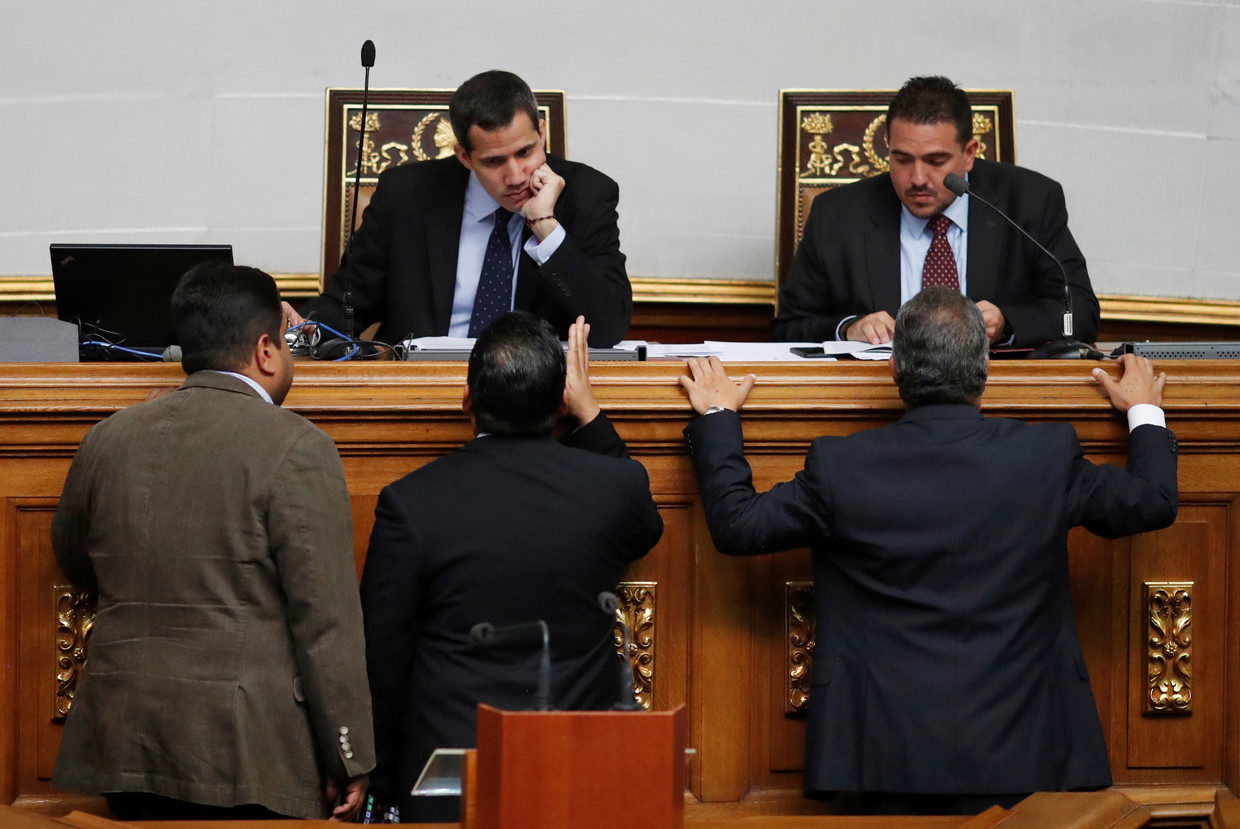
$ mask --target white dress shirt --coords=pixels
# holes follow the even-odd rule
[[[467,183],[458,249],[456,280],[448,336],[467,337],[475,298],[488,242],[495,224],[494,214],[499,205],[486,191],[472,170]],[[564,226],[560,225],[540,243],[536,236],[531,236],[524,245],[524,251],[541,266],[553,255],[566,236]],[[525,219],[518,211],[509,219],[508,230],[512,251],[513,275],[509,308],[515,299],[516,277],[521,248],[519,244]]]
[[[274,402],[268,393],[258,382],[246,375],[240,373],[228,371],[209,370],[239,379],[247,384],[255,390],[268,403]]]

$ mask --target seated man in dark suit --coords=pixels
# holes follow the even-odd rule
[[[943,76],[910,78],[891,102],[886,119],[890,172],[826,191],[814,199],[800,245],[779,297],[778,314],[771,327],[776,341],[853,340],[878,344],[890,341],[895,311],[925,286],[951,286],[975,301],[983,314],[990,344],[1032,348],[1062,335],[1063,275],[1056,263],[987,206],[967,194],[957,198],[942,182],[949,172],[967,178],[971,191],[1003,210],[1063,263],[1072,290],[1075,337],[1088,342],[1098,335],[1099,309],[1082,255],[1069,229],[1062,186],[1049,178],[1020,167],[977,159],[971,107],[965,92]]]
[[[350,248],[324,294],[302,307],[302,314],[344,332],[346,291],[351,293],[356,312],[356,333],[378,320],[378,339],[391,343],[413,336],[477,336],[489,323],[511,309],[525,309],[549,321],[562,338],[579,314],[591,320],[591,346],[610,347],[624,337],[632,314],[632,294],[619,244],[617,183],[593,168],[544,153],[546,124],[539,116],[535,97],[525,82],[512,73],[493,69],[467,80],[451,97],[448,112],[457,141],[454,157],[399,166],[383,172]]]
[[[1127,469],[1088,462],[1070,424],[1032,424],[981,415],[979,408],[987,373],[987,339],[982,312],[956,290],[928,287],[902,308],[895,321],[892,372],[908,411],[896,424],[843,437],[817,437],[797,477],[758,496],[742,448],[740,409],[754,383],[752,375],[735,386],[716,359],[690,361],[691,376],[681,380],[699,417],[686,428],[713,542],[725,554],[748,555],[808,546],[812,549],[817,609],[816,645],[808,718],[804,787],[808,797],[838,792],[865,792],[862,810],[975,813],[995,803],[1009,806],[1029,792],[1106,787],[1111,781],[1107,750],[1077,636],[1068,581],[1067,534],[1074,525],[1111,538],[1170,525],[1177,512],[1176,445],[1159,407],[1165,378],[1135,354],[1121,357],[1118,383],[1101,368],[1093,370],[1117,410],[1126,412],[1131,432]]]
[[[362,612],[356,591],[351,521],[341,461],[330,437],[281,405],[294,377],[276,282],[260,270],[211,262],[195,267],[180,280],[171,301],[186,379],[179,389],[115,413],[88,431],[72,463],[52,528],[52,550],[73,584],[97,592],[98,608],[89,648],[89,661],[66,723],[52,781],[60,788],[107,796],[111,810],[122,820],[352,817],[360,807],[374,760],[370,698],[364,677]]]
[[[455,819],[456,803],[430,803],[407,795],[433,748],[474,746],[476,707],[480,702],[507,709],[532,708],[539,652],[535,647],[480,649],[470,644],[470,629],[481,621],[500,626],[545,620],[549,626],[552,663],[551,704],[558,709],[607,709],[619,701],[620,666],[613,640],[613,619],[599,607],[599,592],[614,590],[627,564],[645,555],[661,537],[662,525],[643,465],[626,457],[627,449],[594,399],[586,371],[588,328],[581,319],[570,329],[567,369],[563,348],[545,321],[514,311],[492,324],[478,339],[470,358],[464,406],[479,436],[457,451],[406,475],[381,491],[362,581],[362,599],[379,760],[374,777],[376,798],[399,803],[402,819]],[[551,435],[558,415],[568,413],[582,424],[560,443]]]

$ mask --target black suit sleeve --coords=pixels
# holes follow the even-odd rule
[[[1061,261],[1067,274],[1072,296],[1074,316],[1074,335],[1078,340],[1092,342],[1098,334],[1100,315],[1099,304],[1091,286],[1084,258],[1068,226],[1068,216],[1062,185],[1046,178],[1048,189],[1042,200],[1042,212],[1029,232]],[[1013,345],[1017,347],[1032,347],[1059,337],[1062,333],[1063,295],[1063,274],[1055,262],[1021,238],[1019,241],[1033,258],[1029,265],[1030,297],[1017,303],[997,303],[1013,333]],[[1001,274],[999,279],[1014,278],[1015,274]]]
[[[743,454],[743,441],[740,416],[733,412],[726,411],[698,417],[686,427],[685,433],[696,470],[708,526],[716,549],[727,555],[749,555],[775,552],[805,545],[830,534],[829,484],[821,479],[820,471],[827,468],[821,457],[821,442],[814,441],[803,470],[790,481],[779,484],[760,495],[753,488],[751,469]]]
[[[835,340],[837,327],[846,316],[862,315],[870,311],[860,308],[843,309],[835,287],[844,274],[833,273],[825,240],[831,232],[828,202],[820,196],[814,202],[787,278],[780,290],[778,313],[771,325],[771,340],[789,342],[819,342]]]
[[[387,274],[390,229],[389,206],[392,186],[386,174],[380,176],[375,190],[363,213],[362,222],[355,233],[339,267],[330,278],[325,292],[302,306],[301,313],[306,319],[321,321],[344,334],[344,295],[347,287],[352,294],[355,313],[354,337],[383,317]]]
[[[629,455],[626,445],[604,413],[600,412],[592,421],[579,427],[562,438],[561,443],[568,447],[584,449],[599,454],[628,459]]]
[[[419,593],[409,586],[419,584],[417,539],[415,530],[395,491],[389,486],[380,493],[361,583],[361,595],[366,647],[366,660],[373,705],[377,764],[371,780],[372,790],[379,800],[390,804],[407,793],[399,790],[399,772],[402,747],[400,738],[403,714],[407,707],[415,645],[419,626]]]
[[[1144,424],[1130,434],[1127,470],[1111,464],[1098,466],[1084,458],[1078,440],[1069,502],[1072,506],[1072,523],[1082,525],[1095,534],[1111,538],[1164,528],[1174,522],[1178,510],[1177,453],[1175,438],[1168,429]]]
[[[594,347],[610,347],[624,338],[632,317],[632,293],[625,267],[625,255],[620,251],[618,221],[618,186],[610,179],[593,171],[578,171],[566,185],[555,213],[567,236],[546,263],[534,267],[533,272],[542,284],[541,294],[554,308],[564,335],[569,324],[582,314],[590,324],[589,344]]]

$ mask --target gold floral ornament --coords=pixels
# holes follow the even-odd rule
[[[53,586],[56,621],[55,654],[56,692],[53,716],[54,720],[62,720],[70,710],[78,682],[86,664],[88,651],[88,641],[95,617],[94,597],[88,593],[78,591],[67,585]]]
[[[889,166],[888,160],[879,154],[876,148],[876,138],[880,130],[884,129],[886,121],[886,113],[884,112],[873,119],[864,132],[862,143],[862,151],[868,164],[861,168],[860,174],[867,176],[873,176],[889,171]]]
[[[988,146],[979,138],[993,130],[993,122],[989,117],[981,113],[973,112],[973,134],[979,141],[976,156],[985,159]]]
[[[613,627],[614,643],[617,651],[628,660],[633,677],[633,688],[635,696],[643,709],[650,710],[653,702],[656,582],[623,582],[618,586],[617,595],[619,602],[616,612],[616,621]],[[621,622],[628,626],[631,636],[631,643],[628,654],[624,653],[624,640]]]
[[[1148,686],[1144,709],[1147,714],[1171,714],[1190,713],[1192,704],[1192,634],[1190,629],[1192,620],[1192,582],[1178,583],[1146,583],[1150,631],[1147,656]]]
[[[832,117],[827,113],[815,112],[803,118],[801,125],[804,131],[814,136],[808,147],[810,154],[803,176],[812,177],[819,177],[833,173],[832,162],[828,155],[830,148],[823,140],[822,136],[833,131]]]
[[[816,631],[816,606],[813,582],[807,581],[785,582],[786,674],[785,714],[791,716],[804,715],[808,705]]]

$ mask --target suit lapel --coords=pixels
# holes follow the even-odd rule
[[[871,213],[871,226],[866,238],[867,281],[872,291],[870,306],[874,311],[885,310],[894,315],[901,303],[900,276],[899,202],[891,191],[891,199],[882,198]]]
[[[456,273],[465,190],[468,179],[468,171],[458,163],[459,174],[454,170],[444,191],[443,197],[428,214],[426,221],[428,260],[432,293],[434,331],[446,335],[450,322],[453,296],[455,291]]]
[[[1003,220],[992,210],[977,199],[970,198],[968,212],[968,239],[966,255],[966,295],[973,300],[994,300],[999,277],[998,271],[999,247],[1003,232]],[[978,161],[970,175],[970,187],[989,202],[995,202],[994,193],[989,189],[984,162]]]

